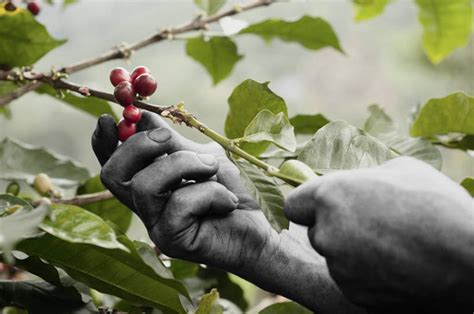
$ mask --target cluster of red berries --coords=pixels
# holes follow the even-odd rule
[[[39,2],[35,0],[30,0],[28,1],[27,2],[27,9],[35,16],[39,14],[41,10],[41,6]],[[13,0],[11,0],[7,2],[4,7],[6,11],[14,11],[17,9],[17,5],[15,4]]]
[[[135,134],[137,129],[136,123],[140,121],[141,117],[141,111],[133,105],[137,94],[142,97],[147,97],[153,94],[157,88],[157,83],[153,76],[150,75],[148,68],[140,66],[134,69],[130,75],[128,71],[121,67],[115,68],[110,72],[110,81],[115,88],[114,91],[114,95],[118,103],[124,106],[123,117],[118,124],[118,134],[119,140],[123,142],[131,136]]]

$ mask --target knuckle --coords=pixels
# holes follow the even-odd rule
[[[194,158],[196,158],[196,153],[188,151],[178,151],[176,152],[171,154],[169,157],[172,162],[177,164],[180,165],[189,163]]]

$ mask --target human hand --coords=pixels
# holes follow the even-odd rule
[[[331,275],[346,296],[355,303],[371,309],[391,309],[417,303],[413,310],[430,307],[434,311],[474,307],[472,295],[474,278],[474,213],[473,200],[464,189],[430,166],[412,158],[402,157],[390,161],[376,168],[342,171],[313,180],[299,187],[289,195],[285,209],[286,216],[296,223],[308,226],[308,236],[313,247],[326,258]]]

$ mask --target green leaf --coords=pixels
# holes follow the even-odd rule
[[[162,310],[166,313],[185,313],[179,299],[179,293],[187,297],[187,291],[181,283],[173,279],[162,277],[143,261],[136,249],[134,243],[123,235],[117,237],[119,242],[128,248],[129,252],[116,249],[107,249],[94,245],[79,243],[71,243],[46,234],[39,238],[28,239],[19,243],[16,249],[30,255],[38,257],[54,265],[63,269],[74,279],[87,285],[92,288],[104,293],[114,295],[128,301],[132,304],[150,306]]]
[[[289,313],[296,314],[309,314],[313,313],[313,312],[294,302],[283,302],[279,303],[276,303],[269,306],[259,312],[259,314],[285,314]]]
[[[46,232],[56,237],[69,242],[90,244],[104,248],[128,250],[121,243],[117,241],[116,235],[113,229],[104,221],[98,216],[86,210],[76,206],[61,204],[53,204],[51,207],[51,214],[41,223],[40,228]]]
[[[43,148],[19,142],[19,141],[6,138],[0,144],[0,180],[15,181],[26,181],[31,184],[38,173],[46,173],[52,180],[55,185],[64,189],[75,189],[80,182],[87,180],[90,176],[88,170],[76,162],[68,158],[54,153]]]
[[[0,84],[0,97],[8,94],[15,90],[18,87],[13,82],[5,81],[1,81]],[[5,105],[1,105],[0,108],[0,115],[2,115],[7,119],[11,119],[12,116],[11,111],[9,107]]]
[[[296,134],[313,134],[319,129],[325,125],[330,122],[326,117],[320,114],[313,115],[297,115],[291,118],[290,122],[293,126]]]
[[[471,0],[416,0],[419,10],[418,18],[423,27],[423,47],[426,54],[432,63],[436,64],[441,61],[457,48],[467,44],[472,25],[472,7]]]
[[[232,139],[243,137],[246,129],[249,124],[257,115],[261,111],[266,109],[276,114],[283,112],[287,117],[287,108],[285,102],[282,98],[271,91],[268,87],[269,82],[261,83],[248,79],[243,82],[235,88],[228,100],[229,106],[229,111],[225,123],[225,134]],[[265,151],[269,144],[265,145],[248,143],[241,146],[243,149],[256,155]]]
[[[305,146],[298,157],[298,160],[302,161],[318,173],[327,173],[335,170],[363,168],[375,166],[380,164],[387,160],[396,156],[387,146],[364,131],[353,126],[344,121],[332,121],[317,131],[311,139]]]
[[[336,34],[330,25],[330,24],[321,18],[316,18],[308,16],[302,16],[299,20],[290,22],[275,18],[266,20],[262,22],[251,25],[240,31],[240,34],[254,34],[260,36],[266,41],[270,41],[274,38],[278,38],[286,42],[294,42],[298,43],[304,47],[309,49],[316,50],[326,47],[331,47],[341,52],[343,52]]]
[[[382,14],[385,8],[392,0],[353,0],[355,16],[354,17],[356,21],[361,21],[370,19]]]
[[[461,92],[457,92],[443,98],[433,99],[429,100],[421,109],[414,121],[410,132],[412,136],[429,137],[441,134],[446,134],[454,132],[466,134],[474,135],[474,98]]]
[[[242,160],[234,160],[234,162],[239,169],[241,177],[254,199],[259,205],[262,211],[274,229],[280,231],[289,227],[289,222],[285,216],[283,211],[284,203],[284,197],[273,179],[267,176],[259,169],[255,167],[246,161]]]
[[[219,300],[219,294],[217,290],[218,289],[212,289],[210,293],[204,295],[199,302],[198,308],[196,314],[220,314],[224,313],[224,308],[220,305]]]
[[[85,112],[95,117],[99,117],[103,114],[108,114],[112,116],[117,120],[117,117],[113,110],[111,106],[107,101],[92,97],[77,96],[69,92],[65,92],[64,97],[57,97],[57,93],[55,89],[50,86],[44,85],[36,90],[37,93],[42,94],[46,94],[51,96],[62,102],[71,106],[77,109]]]
[[[316,173],[306,164],[298,160],[291,159],[286,161],[281,165],[278,172],[288,177],[293,179],[298,182],[302,182],[302,183],[317,177]]]
[[[0,291],[3,291],[0,295],[0,306],[12,305],[19,306],[26,309],[32,314],[39,313],[63,313],[68,314],[79,313],[83,314],[88,313],[97,313],[97,309],[91,302],[85,303],[82,299],[81,295],[74,287],[58,287],[42,280],[26,281],[14,281],[0,280]]]
[[[82,207],[95,214],[99,216],[106,221],[110,221],[117,225],[122,232],[126,232],[127,231],[132,219],[132,211],[127,207],[121,203],[115,198],[111,198],[113,199],[105,200],[86,205],[82,205]],[[78,190],[77,194],[79,195],[99,192],[107,190],[106,189],[101,182],[99,176],[96,176],[86,181]]]
[[[296,140],[293,127],[283,112],[275,114],[266,109],[259,112],[246,128],[244,132],[244,137],[237,139],[239,143],[247,142],[252,143],[262,143],[265,150],[270,142],[278,147],[287,151],[294,152],[296,148]]]
[[[7,64],[11,66],[25,66],[33,64],[51,50],[61,45],[67,41],[63,40],[57,40],[50,36],[50,35],[44,26],[38,22],[30,12],[22,8],[18,8],[14,12],[6,11],[2,6],[0,9],[0,38],[2,38],[2,43],[0,46],[0,64]]]
[[[194,0],[194,3],[200,8],[205,11],[207,15],[211,15],[215,13],[225,4],[226,0]]]
[[[437,169],[440,170],[442,165],[442,159],[441,154],[437,148],[428,140],[420,138],[413,138],[399,134],[398,126],[393,121],[379,106],[374,105],[369,106],[370,116],[365,123],[364,128],[368,133],[375,137],[388,146],[393,150],[402,155],[414,157],[430,164]]]
[[[474,178],[468,177],[469,178],[465,178],[461,183],[461,187],[462,185],[470,194],[470,195],[474,197]]]
[[[172,259],[170,263],[170,269],[176,279],[181,280],[192,277],[194,277],[197,275],[199,268],[200,270],[199,264],[177,259]]]
[[[6,261],[11,261],[10,251],[12,250],[16,243],[25,238],[38,235],[39,231],[38,226],[49,211],[49,207],[45,205],[41,205],[35,209],[27,202],[19,198],[6,194],[2,194],[0,197],[0,249],[5,255]]]
[[[235,44],[229,37],[222,36],[214,37],[207,39],[202,36],[188,39],[186,45],[186,54],[205,67],[208,72],[212,77],[214,85],[229,76],[232,71],[235,64],[244,57],[238,54],[237,46]]]

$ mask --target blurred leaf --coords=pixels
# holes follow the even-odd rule
[[[344,121],[332,121],[317,131],[311,139],[305,146],[298,157],[298,160],[302,161],[318,173],[327,173],[335,170],[363,168],[375,166],[380,164],[387,160],[396,156],[387,146],[364,131],[353,126]]]
[[[447,142],[448,143],[441,142],[440,144],[448,148],[454,149],[467,150],[474,150],[474,135],[465,135],[467,136],[463,136],[460,140]]]
[[[280,148],[287,151],[294,152],[296,148],[296,140],[293,127],[283,112],[275,114],[266,109],[259,112],[246,128],[244,132],[244,136],[237,141],[240,143],[246,142],[255,143],[261,143],[265,150],[270,142]]]
[[[15,90],[18,87],[13,82],[5,81],[0,81],[0,97],[8,94]],[[11,111],[9,107],[5,105],[0,105],[0,115],[2,115],[7,119],[11,119],[12,115],[11,116]]]
[[[196,314],[220,314],[224,313],[224,309],[223,308],[219,303],[219,294],[217,290],[218,289],[212,289],[210,293],[203,295],[200,301],[199,302],[198,308]]]
[[[313,312],[294,302],[283,302],[279,303],[276,303],[269,306],[259,312],[259,314],[289,314],[287,313],[296,314],[309,314],[313,313]]]
[[[0,37],[2,40],[0,47],[0,64],[7,64],[11,66],[25,66],[33,64],[51,50],[63,44],[67,40],[57,40],[52,38],[44,26],[38,22],[30,12],[22,8],[18,8],[12,12],[4,10],[4,4],[0,6]]]
[[[260,111],[266,109],[276,114],[282,112],[287,116],[287,108],[285,102],[282,98],[271,91],[268,87],[269,82],[259,83],[251,79],[247,79],[235,88],[228,100],[229,106],[229,111],[225,123],[225,134],[232,139],[239,138],[244,136],[245,130],[248,125]],[[240,146],[245,150],[256,155],[265,151],[269,144],[265,145],[249,143]]]
[[[314,134],[317,130],[325,125],[330,122],[327,118],[320,114],[313,115],[297,115],[291,118],[290,122],[293,126],[296,134]]]
[[[103,220],[98,216],[86,210],[76,206],[63,204],[53,204],[51,207],[51,214],[41,223],[40,228],[53,236],[72,243],[79,243],[90,244],[104,248],[127,250],[121,243],[117,241],[116,235],[113,229]]]
[[[192,277],[196,276],[200,267],[199,268],[199,264],[177,259],[172,259],[170,263],[170,269],[176,279],[181,280]]]
[[[127,231],[132,219],[132,211],[127,207],[121,203],[115,198],[111,198],[113,199],[105,200],[86,205],[82,205],[82,207],[99,216],[106,221],[110,221],[117,225],[122,232],[126,232]],[[79,187],[77,194],[79,195],[99,192],[107,190],[106,189],[101,182],[99,176],[95,176],[86,181],[83,185]]]
[[[465,178],[461,183],[461,184],[470,194],[470,195],[474,197],[474,178],[468,177],[469,178]]]
[[[31,184],[38,173],[45,173],[52,178],[54,184],[60,187],[67,188],[76,187],[78,183],[87,180],[90,176],[87,169],[66,157],[54,153],[43,148],[22,143],[18,141],[7,138],[0,142],[0,179],[11,181],[26,180]]]
[[[399,134],[399,130],[397,125],[393,121],[378,105],[369,105],[370,116],[365,123],[364,128],[367,132],[384,143],[398,153],[402,155],[414,157],[430,164],[437,169],[440,170],[442,165],[442,159],[441,154],[437,148],[428,140],[420,138],[413,138]]]
[[[245,299],[243,290],[238,284],[231,280],[229,274],[225,271],[216,268],[208,267],[204,268],[200,266],[197,276],[201,279],[205,280],[210,284],[205,288],[208,289],[212,287],[218,290],[221,298],[227,299],[239,307],[243,311],[247,310],[249,304]]]
[[[429,137],[441,134],[446,134],[455,132],[474,135],[474,98],[467,95],[461,92],[457,92],[443,98],[433,99],[429,100],[421,109],[412,126],[410,131],[412,136]]]
[[[44,85],[36,90],[37,93],[42,94],[46,94],[51,96],[62,102],[67,104],[77,109],[85,112],[95,117],[99,117],[103,114],[109,114],[117,120],[117,117],[112,109],[110,105],[107,101],[93,97],[77,96],[69,92],[65,92],[64,97],[57,97],[57,93],[55,89],[48,85]]]
[[[2,292],[0,295],[0,306],[12,305],[24,307],[30,314],[41,313],[60,313],[68,314],[79,313],[83,314],[88,313],[98,313],[92,302],[84,303],[80,294],[77,290],[72,287],[58,287],[42,280],[28,281],[6,281],[2,280],[0,283],[0,289]]]
[[[353,0],[354,5],[355,17],[354,17],[356,21],[360,21],[367,20],[382,14],[385,8],[392,0]]]
[[[308,16],[302,16],[299,20],[290,22],[275,18],[266,20],[262,22],[251,25],[240,32],[240,34],[253,34],[261,36],[264,40],[269,41],[276,37],[286,42],[294,42],[298,43],[304,47],[309,49],[316,50],[326,47],[332,47],[338,51],[343,52],[336,34],[335,33],[330,24],[321,18],[316,18]]]
[[[317,177],[316,173],[306,164],[298,160],[291,159],[286,161],[280,166],[279,171],[282,174],[295,179],[302,183]]]
[[[255,167],[247,161],[241,160],[234,160],[234,162],[240,171],[240,175],[254,199],[259,205],[262,211],[274,229],[280,231],[283,229],[288,229],[289,223],[283,212],[284,198],[281,192],[273,179],[264,174],[261,170]]]
[[[173,274],[163,263],[159,258],[155,250],[150,246],[146,243],[139,241],[133,241],[135,247],[138,254],[145,263],[151,268],[159,275],[164,278],[174,279]]]
[[[225,4],[226,0],[194,0],[194,3],[200,8],[205,11],[207,15],[211,15],[215,13]]]
[[[10,250],[14,248],[15,244],[24,238],[37,235],[39,232],[38,226],[47,214],[49,210],[48,206],[42,205],[34,209],[30,204],[23,200],[8,194],[2,194],[0,197],[0,249],[5,255],[6,261],[11,262]]]
[[[154,307],[168,313],[185,313],[179,299],[179,294],[188,295],[185,287],[178,281],[160,276],[142,260],[131,240],[122,235],[117,236],[119,242],[128,248],[130,252],[114,249],[106,249],[94,245],[79,243],[70,243],[47,234],[39,238],[28,239],[19,243],[16,249],[30,255],[39,257],[54,265],[63,269],[74,279],[104,293],[111,294],[135,304]]]
[[[423,27],[423,46],[426,54],[432,63],[436,64],[440,62],[457,48],[465,45],[468,41],[472,26],[472,5],[471,0],[416,0],[419,10],[418,18]]]
[[[186,54],[205,67],[211,76],[215,85],[226,77],[231,73],[234,66],[237,62],[243,58],[243,56],[238,54],[237,47],[233,41],[228,37],[223,36],[221,37],[212,37],[208,40],[202,36],[188,39],[186,45]]]

